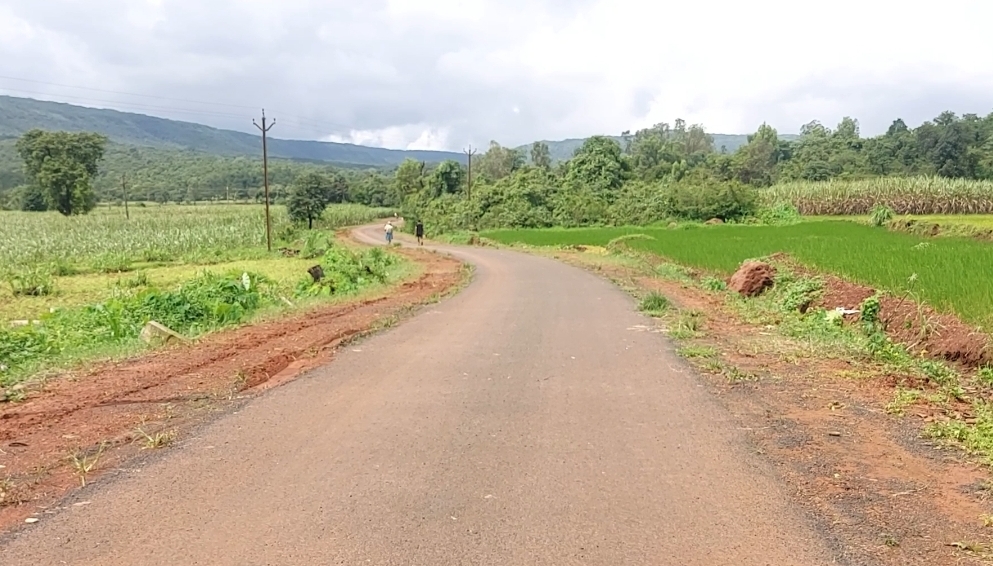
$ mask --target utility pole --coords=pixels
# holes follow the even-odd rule
[[[275,124],[275,118],[271,124],[267,125],[267,121],[263,108],[262,113],[262,123],[261,127],[253,118],[253,123],[262,133],[263,156],[264,176],[265,206],[266,229],[267,250],[271,252],[271,225],[269,205],[269,185],[267,165],[267,133]]]
[[[126,173],[122,175],[122,187],[123,197],[126,215],[126,219],[130,220],[129,219],[128,195],[127,190],[126,177]]]
[[[473,149],[470,143],[467,150],[462,151],[468,156],[468,164],[467,187],[467,195],[469,199],[471,199],[472,177],[471,168],[472,160],[472,156],[477,153],[478,149]]]

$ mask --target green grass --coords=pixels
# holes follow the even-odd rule
[[[414,273],[410,264],[378,247],[359,251],[336,243],[320,259],[302,260],[285,258],[236,262],[224,265],[225,270],[189,271],[190,265],[166,269],[170,271],[120,277],[99,302],[69,306],[40,314],[37,322],[21,326],[0,326],[0,388],[7,387],[49,368],[71,366],[85,360],[135,354],[145,349],[138,335],[146,322],[155,320],[189,338],[269,315],[285,314],[287,309],[345,299],[382,288]],[[326,278],[316,286],[305,268],[316,263],[322,265]],[[268,271],[268,275],[248,270],[254,267]]]
[[[839,275],[855,282],[898,293],[911,287],[918,296],[938,309],[956,313],[967,321],[984,326],[988,330],[993,328],[993,286],[988,284],[993,258],[993,248],[990,244],[967,238],[928,239],[844,221],[823,221],[784,226],[729,225],[710,227],[688,227],[677,230],[633,227],[611,228],[527,230],[503,230],[487,232],[482,236],[504,243],[516,243],[537,246],[581,245],[605,245],[615,238],[633,234],[645,234],[651,239],[630,239],[625,243],[635,250],[651,252],[683,264],[725,274],[732,272],[745,260],[784,251],[811,268]]]

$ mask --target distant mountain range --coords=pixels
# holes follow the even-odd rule
[[[166,119],[131,113],[16,97],[0,96],[0,139],[15,138],[34,128],[53,130],[99,132],[117,144],[167,149],[182,149],[223,156],[256,155],[261,152],[259,136],[230,130],[224,130],[194,123]],[[270,157],[354,166],[388,167],[396,165],[409,158],[427,162],[439,162],[450,159],[465,163],[466,155],[456,152],[409,150],[396,150],[341,143],[269,138]],[[556,161],[569,159],[585,139],[569,139],[558,141],[547,141],[552,159]],[[747,142],[747,135],[712,134],[717,151],[733,152]],[[798,136],[782,135],[783,139],[793,139]],[[620,136],[614,136],[619,143],[624,143]],[[527,145],[520,147],[527,152],[531,147]]]
[[[52,130],[97,132],[120,144],[170,149],[185,149],[226,156],[261,154],[261,141],[258,135],[214,128],[199,124],[165,119],[138,114],[22,98],[0,96],[0,137],[17,137],[34,128]],[[395,150],[340,143],[270,138],[268,146],[270,157],[355,165],[384,166],[396,165],[409,158],[430,162],[439,162],[448,159],[465,160],[463,153],[433,151]]]

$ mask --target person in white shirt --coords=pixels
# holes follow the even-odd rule
[[[384,228],[387,243],[389,245],[392,243],[394,226],[393,227],[392,221],[388,221]]]

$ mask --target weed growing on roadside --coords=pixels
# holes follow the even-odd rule
[[[641,300],[639,307],[640,310],[650,315],[659,315],[669,310],[672,305],[670,299],[659,293],[655,291],[651,292]]]
[[[980,368],[977,373],[977,377],[979,380],[981,382],[988,385],[993,385],[993,366],[986,365]]]
[[[91,455],[86,452],[81,450],[76,452],[71,455],[71,462],[81,482],[81,486],[85,488],[86,482],[86,477],[91,473],[98,463],[105,447],[105,445],[101,443],[96,453]]]
[[[678,350],[678,352],[682,357],[691,359],[696,358],[717,358],[718,352],[715,348],[707,346],[686,346]]]
[[[885,408],[886,412],[890,414],[903,416],[907,408],[917,402],[921,397],[921,391],[914,389],[910,389],[898,388],[893,399]]]
[[[957,376],[955,372],[945,364],[936,361],[928,360],[920,360],[917,364],[918,368],[925,377],[931,382],[939,386],[949,386],[957,383]]]
[[[721,279],[713,277],[706,277],[701,282],[701,286],[706,290],[713,292],[722,292],[727,290],[727,283]]]
[[[141,428],[137,428],[137,432],[141,435],[143,443],[143,449],[156,449],[163,448],[171,444],[175,439],[176,435],[176,431],[158,432],[151,435],[146,432]]]
[[[675,339],[687,339],[701,336],[702,321],[703,313],[695,310],[688,310],[686,311],[681,311],[670,328],[669,332],[669,336]]]
[[[925,435],[931,438],[951,442],[958,444],[971,453],[979,455],[989,464],[993,464],[993,405],[983,401],[976,401],[973,406],[975,414],[975,424],[969,424],[964,421],[956,419],[945,422],[935,423],[925,429]]]
[[[751,373],[743,371],[735,366],[725,365],[723,367],[723,374],[730,384],[752,381],[757,381],[759,377]]]
[[[655,272],[657,276],[664,279],[686,283],[690,282],[693,280],[689,270],[676,264],[668,263],[663,263],[655,267]]]

